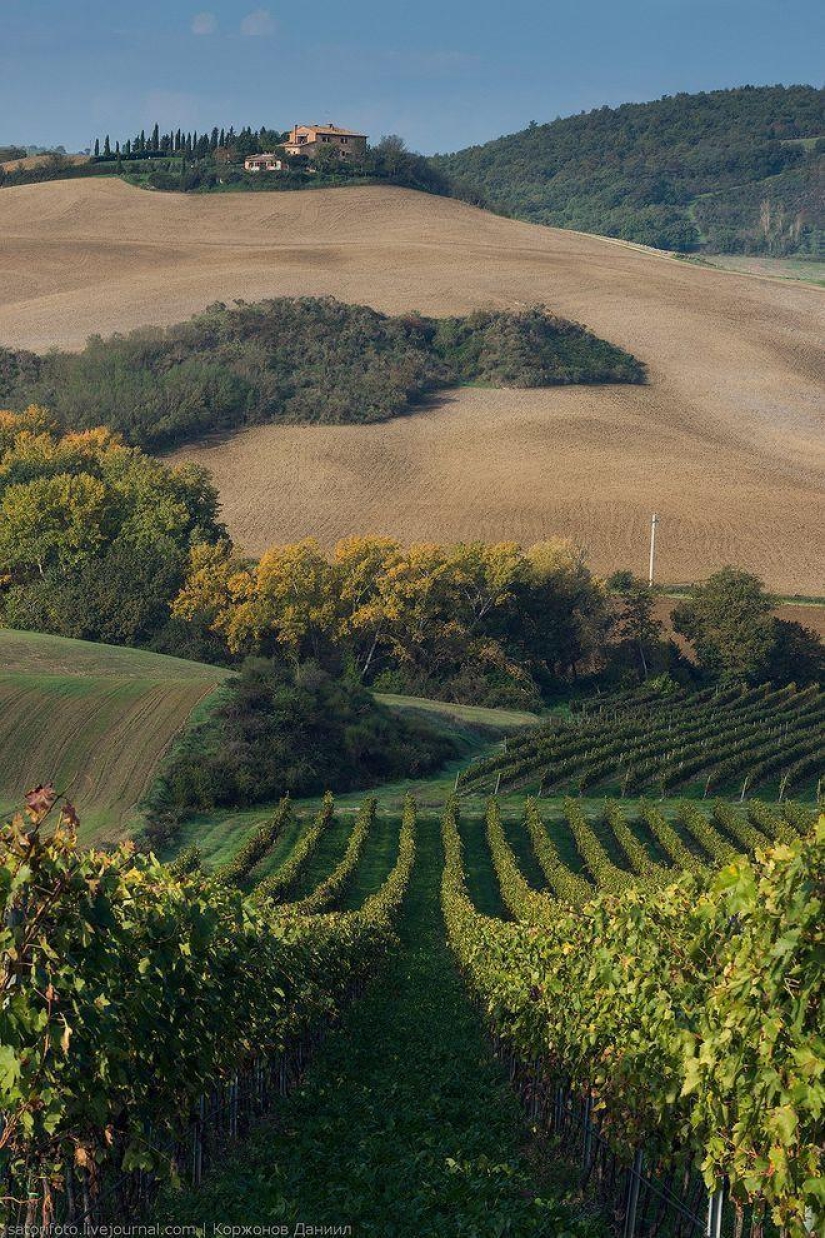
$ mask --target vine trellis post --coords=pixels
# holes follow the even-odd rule
[[[633,1164],[628,1176],[628,1189],[623,1238],[635,1238],[636,1230],[636,1221],[640,1186],[642,1177],[643,1163],[643,1153],[641,1149],[637,1149],[634,1155]]]
[[[721,1232],[724,1197],[724,1188],[721,1184],[717,1189],[709,1194],[706,1231],[706,1238],[721,1238]]]

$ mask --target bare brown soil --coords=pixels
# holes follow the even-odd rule
[[[396,189],[367,188],[245,195],[184,196],[146,193],[109,180],[58,182],[0,192],[0,343],[37,348],[80,346],[88,334],[179,320],[214,300],[325,293],[395,313],[414,308],[433,315],[541,302],[632,351],[650,367],[648,387],[574,388],[527,392],[464,390],[428,411],[379,427],[265,427],[242,433],[226,443],[181,453],[210,466],[220,486],[230,530],[252,552],[273,541],[314,534],[327,544],[350,532],[380,531],[405,539],[511,538],[527,542],[561,532],[587,544],[596,568],[645,567],[650,511],[660,513],[659,579],[682,582],[704,576],[727,561],[757,570],[778,592],[825,594],[825,294],[822,289],[703,268],[609,240],[504,220],[456,202]]]

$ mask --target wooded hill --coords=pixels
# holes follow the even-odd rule
[[[647,103],[600,109],[540,125],[532,121],[526,130],[448,155],[438,156],[432,162],[453,182],[453,193],[497,211],[533,222],[609,235],[670,250],[819,255],[825,246],[825,90],[804,86],[749,87],[674,96]]]
[[[378,422],[403,413],[435,391],[468,383],[525,388],[574,383],[643,382],[645,368],[633,356],[573,323],[549,314],[541,307],[516,311],[480,311],[463,318],[428,319],[415,313],[391,317],[364,306],[348,305],[330,298],[282,298],[228,308],[219,302],[188,322],[165,328],[144,328],[125,335],[91,338],[83,352],[37,354],[0,348],[0,406],[21,410],[32,404],[45,405],[64,429],[83,430],[103,425],[123,435],[128,443],[154,450],[212,433],[267,422],[340,424]]]

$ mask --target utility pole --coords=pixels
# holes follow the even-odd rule
[[[653,587],[654,579],[655,553],[656,531],[658,520],[657,515],[653,513],[651,521],[650,546],[649,571],[649,587]]]

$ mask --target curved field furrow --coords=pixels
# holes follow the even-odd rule
[[[0,656],[6,655],[6,669],[0,672],[0,811],[10,811],[19,806],[26,789],[50,780],[75,803],[82,821],[82,839],[119,837],[127,826],[169,744],[182,729],[195,708],[227,677],[223,670],[151,654],[22,632],[0,632]]]

